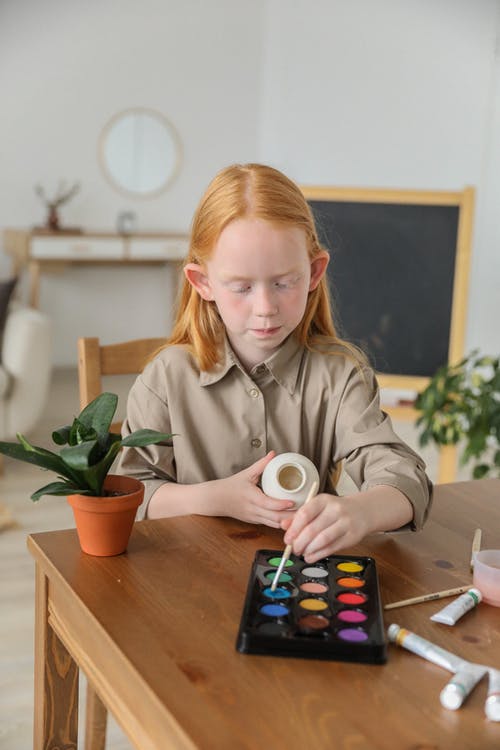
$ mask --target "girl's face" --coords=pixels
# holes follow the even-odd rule
[[[324,273],[328,262],[328,253],[322,252],[312,262],[309,258],[304,230],[298,228],[277,226],[263,220],[254,218],[245,218],[232,221],[223,230],[205,267],[190,263],[184,268],[187,278],[205,300],[214,301],[224,324],[231,345],[241,362],[248,370],[273,354],[301,321],[304,314],[309,292],[315,289]]]

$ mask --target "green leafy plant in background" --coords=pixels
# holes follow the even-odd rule
[[[138,430],[124,438],[109,431],[118,403],[117,395],[107,392],[101,394],[83,409],[71,424],[57,429],[52,434],[52,441],[63,448],[57,453],[30,444],[23,435],[18,434],[18,443],[0,442],[0,453],[54,472],[60,480],[46,485],[32,494],[31,499],[36,502],[44,495],[62,496],[75,494],[88,495],[99,497],[104,495],[103,490],[104,481],[110,470],[114,460],[122,447],[142,447],[152,444],[171,445],[171,434],[145,429]]]
[[[419,440],[422,447],[431,442],[437,445],[452,445],[463,441],[464,446],[460,459],[462,466],[474,460],[473,478],[477,479],[490,475],[500,475],[500,358],[491,356],[479,356],[476,350],[454,365],[445,365],[439,368],[424,391],[417,398],[415,406],[421,413],[416,422],[417,428],[421,428]]]

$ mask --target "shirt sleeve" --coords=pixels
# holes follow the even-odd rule
[[[155,491],[164,483],[176,481],[176,471],[173,447],[168,446],[151,445],[141,448],[122,448],[117,468],[118,473],[125,474],[132,476],[142,481],[145,487],[144,500],[138,511],[139,518],[145,518],[150,500]],[[146,428],[171,433],[171,425],[168,404],[164,401],[142,374],[137,378],[129,393],[127,404],[127,415],[122,427],[122,437],[126,436],[139,429]],[[153,372],[147,380],[154,381],[155,377],[154,368],[160,367],[159,362],[152,365]]]
[[[369,368],[359,369],[353,367],[341,396],[337,417],[334,446],[334,464],[342,460],[344,469],[361,491],[379,485],[389,485],[399,490],[407,497],[413,508],[412,530],[420,530],[426,521],[432,503],[432,485],[425,472],[425,463],[394,431],[390,417],[380,409],[379,388],[373,371]]]

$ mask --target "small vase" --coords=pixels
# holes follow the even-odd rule
[[[290,452],[277,455],[266,466],[261,478],[262,489],[265,494],[276,499],[294,500],[296,509],[306,501],[310,488],[314,482],[319,482],[319,474],[314,464],[306,457],[300,454]]]
[[[142,502],[144,495],[144,485],[138,480],[132,477],[117,475],[107,475],[104,484],[104,489],[120,494],[99,497],[82,495],[68,495],[67,500],[73,509],[80,545],[83,552],[95,556],[112,556],[121,554],[126,550],[135,519],[137,509]]]

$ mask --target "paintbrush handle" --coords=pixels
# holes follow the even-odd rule
[[[282,572],[290,556],[292,551],[292,545],[287,545],[276,572],[271,586],[271,590],[274,591],[276,587]]]
[[[470,566],[470,570],[472,571],[474,567],[475,555],[479,552],[481,548],[481,543],[482,531],[479,527],[475,531],[472,544]]]
[[[271,591],[275,591],[281,574],[292,552],[292,545],[286,545],[284,553],[272,582],[271,587]],[[310,490],[304,505],[309,502],[316,493],[318,488],[318,482],[314,482],[311,486]]]
[[[429,601],[438,600],[444,598],[458,595],[464,593],[470,589],[472,585],[463,586],[419,596],[387,604],[384,607],[385,611],[396,608]]]

